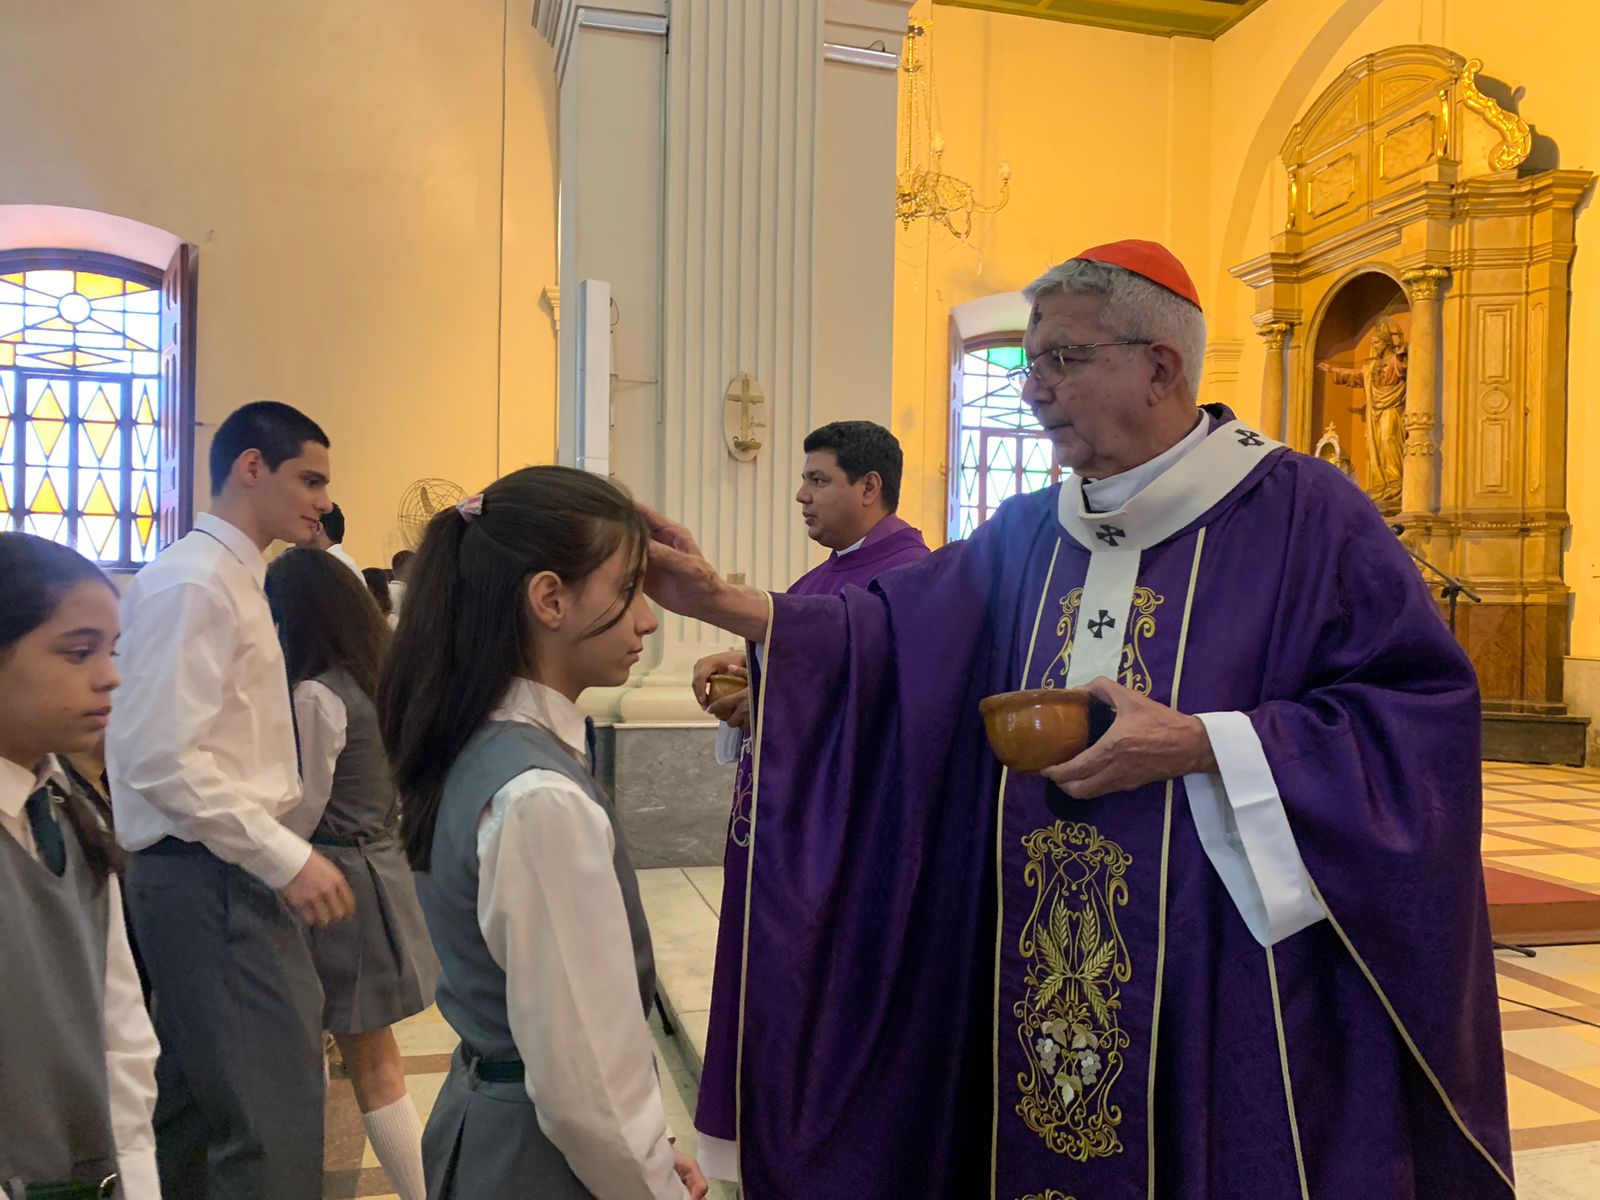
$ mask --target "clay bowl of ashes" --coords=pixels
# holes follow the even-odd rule
[[[708,678],[709,703],[715,704],[727,699],[746,689],[749,685],[748,679],[742,676],[726,673],[715,673]]]
[[[997,694],[984,698],[979,705],[989,743],[1000,761],[1013,771],[1035,774],[1071,759],[1087,748],[1091,741],[1091,695],[1080,689],[1034,689]]]

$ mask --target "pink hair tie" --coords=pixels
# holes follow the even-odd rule
[[[480,493],[467,498],[457,505],[457,510],[462,516],[465,521],[469,522],[482,515],[484,503],[484,496]]]

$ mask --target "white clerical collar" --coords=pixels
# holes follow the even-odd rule
[[[581,758],[586,758],[587,750],[586,722],[584,716],[567,697],[538,682],[519,676],[512,681],[500,703],[490,714],[489,720],[517,722],[536,726],[550,732],[571,751]]]
[[[836,557],[842,557],[858,550],[862,547],[867,539],[864,535],[860,540],[848,547],[835,551]]]
[[[1204,441],[1208,431],[1208,423],[1204,413],[1197,413],[1197,421],[1192,430],[1177,443],[1153,459],[1121,473],[1098,480],[1085,480],[1083,486],[1084,503],[1094,512],[1107,512],[1122,508],[1137,494],[1194,450]]]
[[[1212,509],[1269,455],[1283,448],[1282,444],[1235,420],[1208,429],[1194,448],[1144,486],[1138,494],[1115,509],[1099,511],[1088,508],[1083,497],[1086,481],[1076,474],[1066,477],[1060,487],[1057,512],[1059,524],[1071,539],[1097,555],[1107,552],[1136,553],[1159,544]]]

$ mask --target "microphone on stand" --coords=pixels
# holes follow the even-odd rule
[[[1406,525],[1398,523],[1392,523],[1389,527],[1394,534],[1399,535],[1403,535],[1406,531]]]

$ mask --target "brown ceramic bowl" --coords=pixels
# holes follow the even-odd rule
[[[748,679],[742,676],[724,673],[718,673],[710,676],[708,681],[709,703],[714,704],[727,699],[746,689],[749,685]]]
[[[1037,689],[990,695],[979,703],[989,742],[999,760],[1012,770],[1034,774],[1075,757],[1090,745],[1090,695],[1086,691],[1074,689]]]

